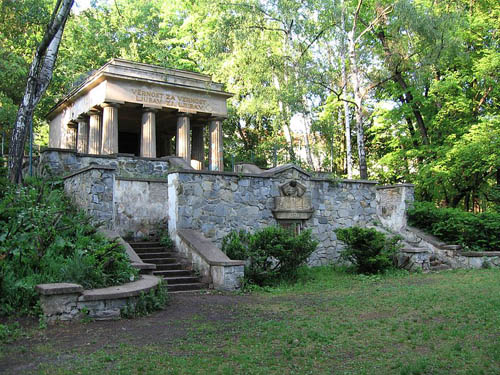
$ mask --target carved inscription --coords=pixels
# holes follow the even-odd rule
[[[135,97],[135,101],[148,104],[152,104],[169,107],[190,109],[200,111],[208,111],[208,101],[205,99],[196,98],[178,95],[174,95],[169,93],[138,89],[131,89]]]

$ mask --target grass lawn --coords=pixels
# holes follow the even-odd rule
[[[373,374],[500,374],[500,270],[450,271],[432,274],[397,274],[381,276],[359,276],[347,274],[327,267],[302,271],[299,284],[257,291],[249,295],[175,297],[165,311],[149,317],[117,322],[96,322],[54,326],[0,347],[0,374],[3,365],[8,373],[65,374]],[[190,310],[181,311],[189,303]],[[88,335],[89,345],[84,344]]]

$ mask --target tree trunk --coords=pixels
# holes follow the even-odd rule
[[[28,128],[32,122],[35,108],[50,83],[56,59],[65,24],[73,4],[74,0],[58,0],[55,7],[49,24],[42,40],[37,49],[31,65],[24,95],[17,114],[11,138],[8,165],[10,182],[19,183],[22,181],[22,165],[24,153],[24,147]]]
[[[413,113],[415,117],[420,134],[425,145],[429,145],[430,144],[427,132],[427,129],[420,110],[415,102],[412,94],[403,78],[402,73],[392,66],[391,61],[392,53],[387,42],[384,31],[381,31],[376,34],[381,43],[384,50],[384,54],[386,63],[389,70],[394,71],[393,79],[400,87],[404,93],[403,97],[406,103],[410,105]]]
[[[367,179],[368,177],[366,159],[366,154],[364,140],[364,130],[363,125],[364,121],[363,110],[363,99],[360,87],[360,75],[355,48],[354,27],[348,34],[348,41],[349,55],[351,66],[351,82],[354,94],[354,99],[356,106],[355,114],[357,134],[357,143],[359,163],[360,177],[362,179]]]
[[[425,123],[422,115],[417,105],[414,100],[413,96],[407,86],[402,76],[401,72],[397,71],[394,76],[394,79],[405,93],[404,96],[405,100],[411,107],[414,115],[416,119],[417,125],[425,145],[429,145],[430,144]]]
[[[347,175],[348,179],[352,179],[352,160],[351,137],[350,116],[349,105],[346,100],[343,103],[345,127],[346,151],[346,159]],[[347,76],[346,65],[345,36],[344,37],[345,29],[345,10],[344,1],[342,0],[341,3],[341,31],[342,35],[341,40],[341,46],[340,51],[341,56],[342,82],[344,89],[344,97],[347,90]]]
[[[310,119],[308,115],[304,115],[304,119],[305,141],[306,150],[307,158],[308,162],[313,170],[316,170],[313,159],[309,137],[310,137]]]

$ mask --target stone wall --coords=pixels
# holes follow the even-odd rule
[[[94,164],[101,166],[107,166],[115,168],[117,176],[128,177],[147,177],[166,178],[170,165],[169,157],[163,158],[145,158],[122,154],[110,155],[99,155],[81,154],[71,150],[62,149],[48,148],[41,152],[40,159],[36,169],[38,175],[44,176],[50,173],[56,175],[63,176]]]
[[[89,166],[65,177],[64,182],[64,189],[75,205],[84,209],[91,215],[96,223],[103,223],[107,229],[113,229],[114,218],[113,207],[115,168],[103,166]]]
[[[122,235],[132,232],[134,237],[141,237],[146,236],[156,229],[161,224],[166,230],[166,226],[168,207],[168,186],[166,180],[160,180],[116,177],[114,189],[114,229]]]
[[[35,287],[40,296],[40,303],[43,314],[47,322],[52,323],[61,320],[77,320],[83,318],[89,318],[99,320],[104,320],[119,319],[124,308],[133,308],[142,296],[151,290],[160,286],[160,278],[150,275],[142,275],[138,280],[117,286],[97,289],[84,290],[82,286],[78,284],[62,283],[44,284],[40,284]]]
[[[279,186],[292,179],[300,181],[306,188],[306,196],[311,199],[314,211],[311,218],[304,221],[304,228],[311,229],[313,234],[320,242],[317,250],[308,261],[312,266],[330,262],[338,257],[341,245],[337,240],[333,229],[355,225],[365,225],[376,220],[375,183],[367,181],[329,181],[325,179],[315,179],[297,168],[291,167],[272,174],[263,174],[259,175],[209,172],[191,172],[185,171],[169,174],[169,229],[174,236],[178,229],[197,229],[220,246],[223,237],[233,230],[242,229],[252,231],[259,228],[278,224],[273,215],[274,198],[280,195]]]
[[[167,181],[162,179],[153,179],[129,178],[116,176],[118,170],[113,167],[92,165],[67,175],[64,179],[65,192],[70,196],[74,204],[82,208],[93,217],[95,223],[103,223],[105,228],[113,230],[122,236],[130,234],[137,238],[147,236],[156,231],[160,225],[166,226],[168,208]]]
[[[407,224],[407,211],[413,202],[414,200],[414,185],[410,184],[401,184],[397,185],[377,186],[376,192],[377,215],[383,226],[397,232],[399,232],[405,228]]]

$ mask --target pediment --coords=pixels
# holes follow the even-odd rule
[[[270,177],[288,179],[293,179],[308,180],[313,176],[301,168],[293,164],[286,164],[268,170],[263,173],[262,172],[262,176],[266,176]]]

